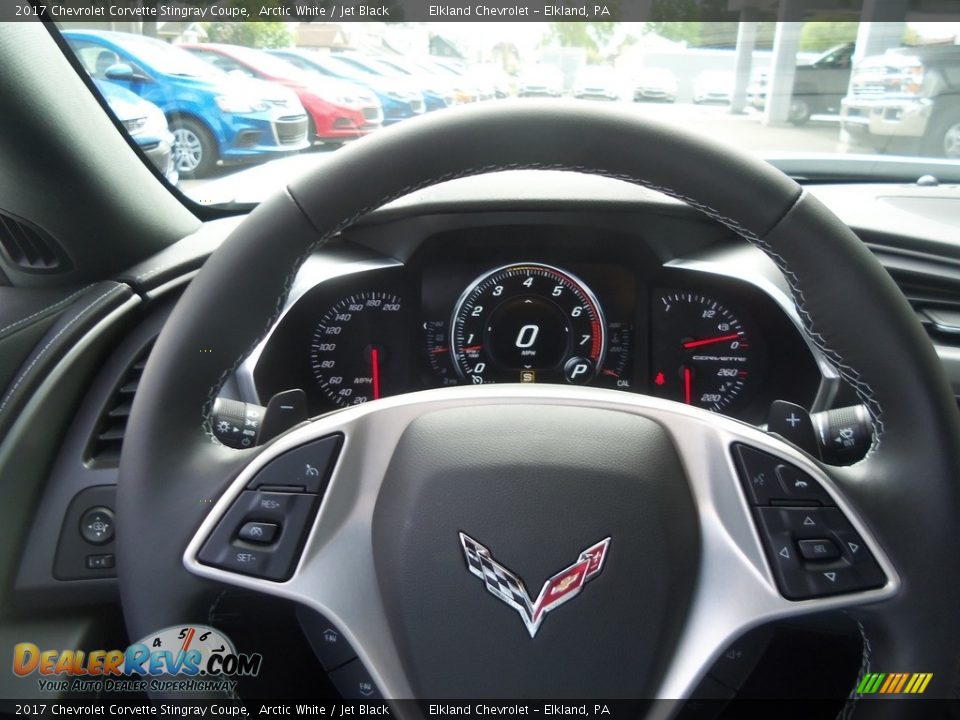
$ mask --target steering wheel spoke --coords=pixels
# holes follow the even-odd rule
[[[490,386],[431,391],[360,406],[324,417],[279,439],[251,462],[213,509],[186,550],[186,567],[197,575],[295,601],[327,618],[355,649],[381,692],[388,697],[412,697],[432,688],[418,664],[416,648],[397,647],[397,621],[388,608],[406,602],[425,611],[432,606],[430,585],[417,589],[421,597],[395,597],[395,569],[386,565],[397,557],[377,545],[394,526],[381,515],[394,507],[395,485],[404,481],[410,456],[434,453],[429,444],[417,439],[418,426],[438,415],[456,424],[457,412],[480,413],[492,407],[502,419],[530,408],[543,416],[567,408],[642,418],[663,430],[676,450],[696,512],[698,541],[688,560],[697,570],[675,640],[676,652],[653,692],[660,697],[685,697],[727,645],[752,627],[777,619],[875,602],[895,594],[899,580],[886,557],[821,467],[789,445],[752,427],[675,403],[584,388]],[[530,592],[516,574],[530,607],[514,604],[490,578],[508,579],[513,572],[497,561],[512,549],[488,530],[474,541],[467,515],[454,519],[450,531],[431,540],[421,562],[432,564],[436,584],[454,584],[463,590],[457,603],[480,603],[523,650],[542,642],[539,623],[529,638],[515,615],[527,622],[537,610],[539,578],[531,577]],[[646,551],[635,543],[646,540],[610,532],[604,548],[612,566],[598,564],[595,587],[582,587],[585,597],[618,587],[616,560]],[[457,478],[503,458],[494,454],[464,465],[446,457],[415,469],[429,476],[438,468],[450,474],[444,495],[456,494]],[[570,459],[577,468],[597,467],[595,475],[584,473],[582,485],[606,483],[601,459],[587,458],[583,464]],[[526,538],[531,550],[548,553],[552,534],[535,532]],[[671,583],[671,576],[644,576],[646,585]],[[597,538],[586,534],[571,539],[586,548]],[[575,604],[561,612],[577,627]],[[455,504],[434,507],[437,513],[457,513]],[[418,687],[408,678],[409,665],[417,666]],[[547,608],[538,621],[549,628],[552,612]],[[447,632],[471,632],[452,621]],[[478,557],[485,566],[475,573],[470,562]],[[531,457],[538,464],[550,465],[549,457]],[[471,432],[470,419],[455,432]],[[645,593],[644,586],[618,590]],[[857,572],[862,564],[877,572]]]

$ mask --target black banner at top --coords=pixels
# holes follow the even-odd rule
[[[699,0],[683,3],[664,2],[660,0],[169,0],[13,0],[0,4],[0,21],[52,20],[58,23],[83,22],[260,22],[277,21],[300,22],[413,22],[444,21],[487,22],[496,21],[643,22],[667,19],[672,21],[737,20],[739,2],[719,3]],[[822,14],[834,6],[848,15],[857,13],[861,0],[816,0],[815,11]],[[792,15],[798,19],[813,11],[812,0],[780,0],[793,8]],[[774,20],[779,16],[776,2],[761,10],[752,7],[753,17]]]

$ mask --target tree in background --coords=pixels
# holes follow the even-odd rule
[[[598,62],[601,47],[609,41],[615,31],[615,22],[551,22],[548,30],[540,44],[544,46],[555,44],[564,47],[584,48],[587,52],[589,61]]]
[[[256,48],[282,48],[292,45],[293,39],[284,22],[258,22],[215,22],[208,25],[206,29],[209,42],[233,44]]]
[[[830,22],[822,21],[812,21],[804,23],[801,30],[800,43],[800,50],[810,52],[823,51],[838,45],[856,41],[859,23],[843,21]]]

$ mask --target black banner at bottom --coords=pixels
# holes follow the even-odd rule
[[[781,720],[796,718],[833,720],[855,711],[857,718],[888,717],[890,711],[896,709],[898,718],[960,719],[960,701],[858,698],[853,700],[814,700],[804,699],[724,700],[710,699],[629,701],[625,700],[536,700],[418,701],[308,700],[153,700],[0,700],[0,714],[7,717],[40,718],[58,717],[83,718],[97,717],[220,718],[284,717],[291,718],[354,718],[365,717],[434,718],[571,718],[580,717],[616,720],[632,720],[644,718],[676,718],[680,720],[706,720],[710,718],[775,718]]]

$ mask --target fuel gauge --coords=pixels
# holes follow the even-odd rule
[[[424,322],[422,327],[425,334],[425,344],[428,362],[436,384],[443,387],[458,384],[458,378],[452,363],[449,346],[448,325],[445,320],[433,320]]]

